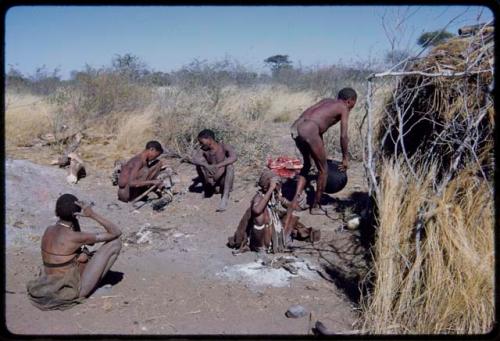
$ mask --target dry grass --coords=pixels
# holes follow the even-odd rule
[[[54,108],[40,97],[31,95],[17,95],[6,93],[5,129],[6,145],[23,146],[28,145],[39,135],[47,133],[52,133],[53,122],[53,114]]]
[[[116,140],[116,148],[121,151],[130,153],[137,150],[139,146],[141,147],[145,146],[147,142],[151,140],[154,135],[154,125],[152,113],[149,111],[145,111],[147,112],[124,115],[120,125],[118,126]]]
[[[290,123],[298,117],[305,109],[320,99],[312,92],[293,91],[282,85],[261,85],[251,87],[226,86],[216,93],[208,87],[183,88],[179,87],[161,87],[151,91],[152,95],[138,109],[128,110],[115,110],[99,116],[94,109],[86,113],[81,107],[88,102],[82,102],[77,90],[73,91],[69,88],[60,89],[52,98],[54,104],[35,114],[25,112],[25,116],[38,119],[31,123],[26,120],[12,120],[12,110],[7,115],[10,132],[7,136],[7,140],[14,143],[29,142],[40,132],[51,132],[63,124],[81,129],[89,136],[82,143],[80,149],[90,164],[102,167],[107,154],[110,163],[119,158],[127,157],[141,150],[146,142],[152,139],[159,140],[167,147],[183,155],[190,155],[197,144],[196,138],[199,131],[205,128],[213,129],[220,140],[235,146],[239,154],[239,164],[250,169],[261,167],[268,156],[278,151],[279,146],[274,145],[270,138],[275,123]],[[351,152],[356,158],[361,159],[361,139],[359,135],[359,126],[362,116],[362,100],[351,115],[349,131],[351,139]],[[328,132],[336,139],[326,143],[329,149],[339,151],[338,133]],[[12,106],[33,100],[30,95],[11,99]],[[95,103],[107,102],[103,100],[92,98]],[[104,141],[97,137],[111,136]],[[21,131],[25,134],[21,136],[14,131]],[[43,115],[50,115],[53,119],[48,119]]]
[[[394,162],[385,162],[381,176],[381,197],[378,201],[379,213],[379,225],[375,248],[375,281],[372,293],[365,301],[362,326],[366,333],[386,334],[399,333],[422,334],[444,333],[473,334],[488,333],[493,326],[494,316],[493,286],[494,282],[494,246],[493,237],[494,229],[493,200],[485,182],[474,176],[471,169],[464,170],[446,186],[441,196],[436,197],[432,187],[435,171],[421,168],[419,179],[413,181],[406,170],[398,168]],[[425,230],[417,257],[415,228],[421,207]]]
[[[263,120],[275,122],[290,122],[297,118],[305,109],[317,101],[317,97],[311,92],[295,92],[282,85],[259,85],[251,88],[240,88],[233,86],[224,88],[222,92],[222,99],[218,110],[234,117],[243,117],[250,121],[259,120]]]

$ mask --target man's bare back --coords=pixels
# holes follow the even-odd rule
[[[349,111],[343,101],[332,99],[324,99],[319,102],[311,107],[305,110],[292,125],[292,130],[301,125],[305,121],[312,121],[317,124],[319,130],[321,136],[333,125],[340,121],[343,115],[348,115]]]

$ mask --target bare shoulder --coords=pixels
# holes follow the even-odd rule
[[[57,234],[57,226],[55,225],[49,225],[45,230],[42,236],[42,242],[48,238],[52,238],[52,234],[53,236],[56,232]]]
[[[260,202],[261,199],[262,201],[262,196],[258,193],[256,193],[252,199],[251,202],[252,204]]]
[[[131,168],[142,167],[145,165],[140,156],[138,155],[137,155],[133,157],[127,162],[127,167]]]
[[[223,147],[223,149],[227,151],[228,150],[234,150],[234,147],[232,145],[224,143],[225,142],[221,142],[221,144]]]
[[[306,110],[301,116],[308,116],[316,112],[322,112],[326,110],[328,110],[333,106],[335,105],[336,100],[335,100],[331,98],[324,98],[318,102],[307,109]]]

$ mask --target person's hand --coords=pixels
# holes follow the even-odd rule
[[[84,253],[80,253],[77,259],[78,262],[81,263],[86,263],[89,259],[88,255]]]
[[[155,185],[158,189],[162,189],[164,186],[164,181],[162,180],[154,180],[154,187]]]
[[[338,166],[340,167],[338,167],[340,171],[345,172],[348,168],[348,161],[347,159],[343,159],[341,165]]]
[[[277,188],[278,182],[278,180],[274,178],[273,177],[270,181],[269,187],[269,191],[273,191]]]
[[[205,167],[208,174],[209,175],[213,177],[217,171],[219,167],[215,166],[217,165],[211,165],[209,164]]]
[[[92,217],[94,214],[94,210],[93,212],[92,207],[94,204],[90,202],[90,203],[83,201],[75,201],[75,204],[82,208],[81,212],[76,212],[75,211],[74,216],[88,217]]]

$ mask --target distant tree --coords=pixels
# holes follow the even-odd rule
[[[48,95],[54,92],[61,84],[61,79],[59,74],[60,70],[58,66],[51,71],[44,65],[41,66],[36,68],[35,73],[29,76],[29,83],[30,91],[35,94],[40,95]]]
[[[146,83],[147,83],[154,86],[167,86],[171,84],[170,74],[159,71],[153,71],[155,72],[148,73],[146,77],[145,76]]]
[[[287,69],[291,69],[291,66],[292,62],[288,59],[288,55],[278,55],[280,54],[271,56],[264,60],[264,61],[271,69],[273,76],[274,76],[278,75],[281,71]]]
[[[29,82],[27,78],[22,74],[22,72],[15,68],[13,65],[9,64],[9,69],[6,75],[5,80],[6,87],[17,92],[18,92],[26,88]]]
[[[435,46],[454,36],[454,34],[446,31],[437,30],[439,31],[425,32],[417,39],[417,44],[424,48],[430,46]]]
[[[147,66],[139,57],[129,53],[123,54],[125,55],[116,54],[112,61],[112,66],[113,70],[132,81],[138,81],[142,77],[148,73]]]

